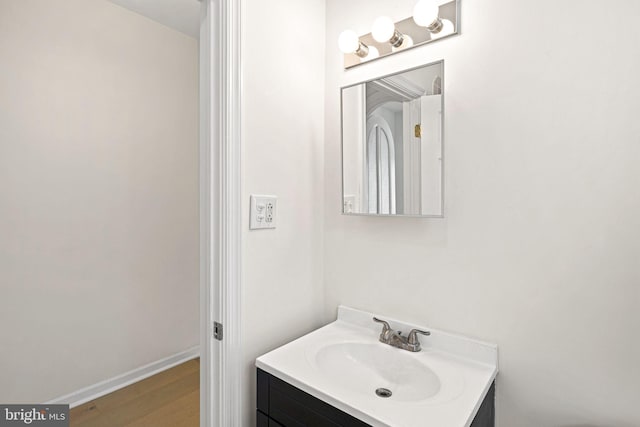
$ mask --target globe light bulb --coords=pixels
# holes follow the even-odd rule
[[[413,16],[414,22],[418,25],[424,27],[429,27],[432,23],[438,19],[439,9],[438,5],[435,0],[421,0],[414,6]]]
[[[384,43],[389,41],[393,36],[395,32],[395,27],[394,23],[390,18],[385,16],[381,16],[376,19],[373,24],[372,31],[372,35],[375,40],[380,43]]]
[[[363,57],[363,61],[368,61],[379,57],[380,54],[379,53],[378,49],[374,46],[369,46],[369,50],[367,55],[364,59]]]
[[[351,30],[344,30],[340,35],[338,39],[338,44],[339,48],[343,53],[347,54],[356,52],[360,45],[359,39],[355,31]]]
[[[437,33],[432,33],[431,35],[431,39],[433,40],[444,37],[448,35],[452,34],[455,32],[455,28],[453,23],[450,20],[444,19],[442,21],[442,29]]]

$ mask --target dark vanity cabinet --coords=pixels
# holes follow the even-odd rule
[[[369,425],[308,394],[278,378],[258,369],[257,374],[257,427],[299,427],[324,426],[331,427],[335,426],[354,427],[365,427]]]
[[[470,427],[495,427],[495,381],[491,386],[480,407]]]
[[[258,369],[257,374],[257,427],[365,427],[369,425],[289,384],[278,378]],[[470,427],[494,427],[494,401],[495,385],[493,384],[483,402],[473,422]],[[446,426],[424,426],[428,427],[448,427]]]

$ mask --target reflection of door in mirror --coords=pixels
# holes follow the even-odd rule
[[[442,198],[441,194],[442,184],[442,121],[441,117],[442,113],[442,95],[432,95],[428,96],[422,96],[420,100],[420,115],[421,131],[420,144],[421,150],[419,158],[420,160],[420,197],[421,205],[418,212],[422,215],[439,215],[442,211]]]
[[[403,157],[405,160],[402,174],[404,193],[403,213],[407,215],[439,215],[442,208],[441,190],[442,160],[441,131],[441,108],[442,102],[441,95],[424,95],[417,99],[403,102],[403,131],[405,144],[403,144]]]
[[[405,159],[402,178],[404,191],[403,206],[403,213],[409,215],[415,215],[420,214],[421,204],[420,196],[421,192],[421,172],[420,168],[421,148],[421,140],[420,136],[421,128],[420,99],[414,99],[403,102],[403,132],[405,144],[403,144],[403,158]]]
[[[366,155],[367,171],[366,180],[368,213],[396,214],[395,181],[395,155],[394,138],[389,124],[382,115],[371,114],[367,121],[367,144]]]

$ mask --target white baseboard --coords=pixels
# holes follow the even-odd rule
[[[166,370],[185,362],[196,358],[200,356],[199,345],[195,347],[122,374],[107,380],[103,381],[49,401],[45,404],[69,404],[71,408],[75,407],[105,395]]]

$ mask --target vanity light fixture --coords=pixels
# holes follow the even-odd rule
[[[376,47],[371,48],[365,44],[360,41],[355,31],[351,30],[344,30],[340,35],[338,41],[339,48],[343,53],[347,54],[352,53],[356,54],[359,58],[365,58],[371,53],[376,53],[377,51]],[[375,52],[371,51],[375,50]]]
[[[449,20],[447,19],[443,19],[441,20],[442,24],[442,27],[440,31],[436,33],[431,33],[431,39],[433,40],[447,36],[452,34],[455,32],[455,28],[453,23]]]
[[[408,35],[407,34],[403,34],[403,41],[401,45],[397,47],[392,47],[392,52],[395,52],[412,47],[414,43],[413,39]]]
[[[340,49],[344,54],[344,67],[348,68],[365,63],[375,58],[382,57],[428,43],[442,39],[460,32],[460,0],[414,0],[413,15],[395,22],[389,16],[379,16],[373,23],[371,33],[358,36],[356,32],[349,30],[344,31],[340,34],[338,42]]]
[[[368,46],[369,50],[369,53],[363,60],[367,61],[370,60],[377,58],[380,56],[378,49],[374,46]]]
[[[413,12],[413,17],[414,21],[418,26],[425,27],[432,33],[439,33],[443,27],[443,23],[439,16],[439,8],[435,0],[420,0],[415,6]]]
[[[435,0],[421,0],[414,6],[413,16],[414,22],[419,26],[427,28],[431,34],[431,41],[436,39],[455,33],[454,23],[447,19],[441,19],[439,15],[439,7]]]
[[[397,30],[393,21],[388,16],[380,16],[374,21],[371,34],[376,42],[383,43],[389,42],[394,48],[399,48],[405,40],[405,36]]]

